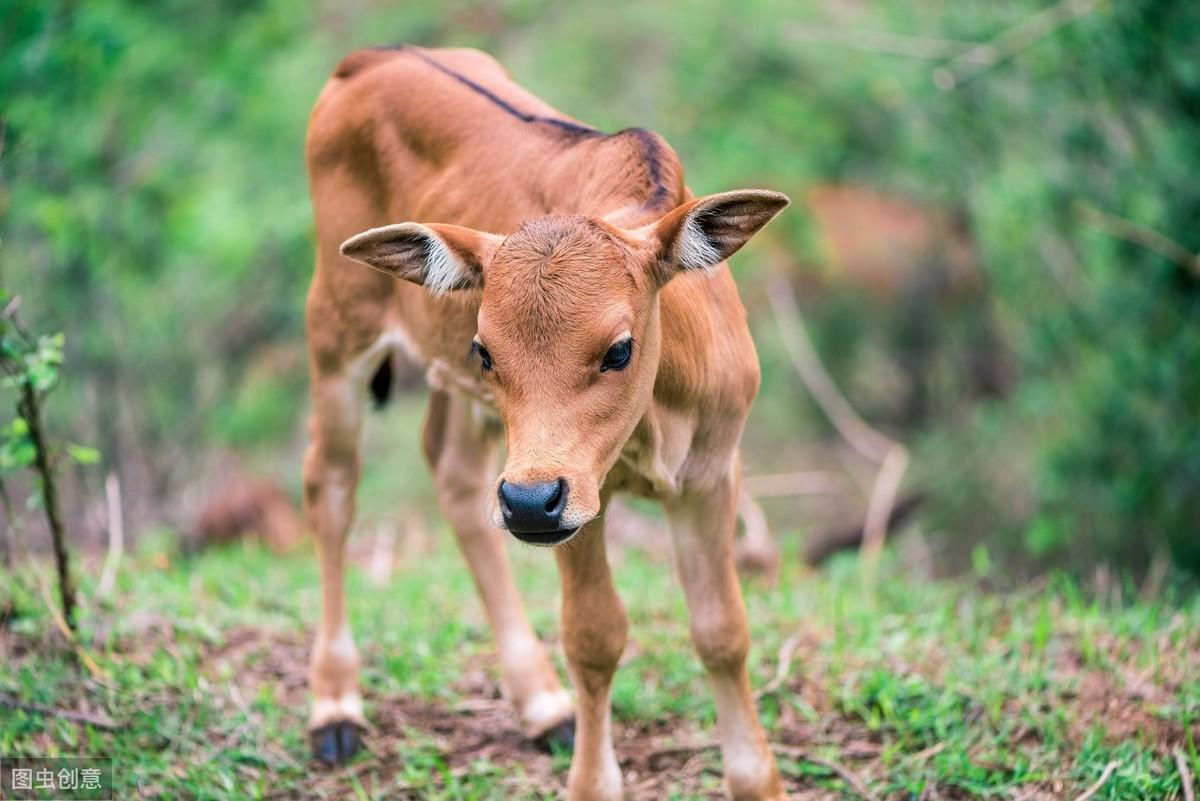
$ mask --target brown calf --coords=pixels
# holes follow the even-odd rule
[[[562,639],[577,697],[570,799],[612,799],[623,794],[610,727],[609,686],[626,641],[627,619],[611,579],[604,546],[603,511],[611,494],[622,491],[657,499],[665,505],[696,646],[715,694],[728,787],[734,798],[782,799],[780,779],[754,707],[745,666],[749,634],[733,558],[739,438],[760,378],[756,355],[726,259],[788,203],[779,193],[749,190],[692,198],[675,154],[659,136],[638,128],[607,135],[568,118],[514,84],[495,60],[477,51],[400,48],[354,52],[339,65],[312,112],[307,148],[318,240],[317,266],[306,304],[314,412],[304,469],[306,517],[317,538],[324,604],[311,663],[311,735],[317,758],[337,762],[354,752],[364,720],[357,681],[358,658],[343,608],[343,551],[359,470],[359,434],[366,386],[389,352],[401,347],[426,366],[433,391],[422,439],[441,503],[472,571],[496,637],[505,685],[530,736],[564,735],[573,724],[572,706],[527,620],[512,580],[499,527],[528,543],[555,547],[563,586]],[[508,459],[496,479],[486,414],[499,413]]]

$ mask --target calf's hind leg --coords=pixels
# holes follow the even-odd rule
[[[435,390],[432,394],[423,431],[423,446],[432,471],[440,507],[451,524],[486,610],[499,653],[505,687],[516,707],[527,737],[567,747],[573,743],[573,720],[571,700],[562,687],[544,649],[531,628],[511,575],[505,544],[507,534],[493,527],[487,520],[485,512],[492,488],[495,437],[485,432],[483,422],[472,418],[471,402],[460,395]]]
[[[336,764],[349,758],[359,747],[360,733],[366,726],[358,684],[359,656],[350,632],[344,604],[344,545],[354,512],[354,497],[360,469],[359,443],[363,404],[363,387],[346,374],[318,375],[314,372],[312,383],[313,413],[310,422],[310,442],[304,460],[304,508],[307,526],[315,538],[321,581],[321,614],[310,662],[310,689],[313,699],[308,729],[314,756],[327,764]]]
[[[737,478],[729,475],[717,488],[666,505],[679,577],[685,591],[694,645],[706,669],[715,700],[726,783],[730,797],[736,801],[781,801],[786,798],[772,752],[758,720],[745,663],[749,647],[748,624],[734,559],[734,537],[736,521]]]

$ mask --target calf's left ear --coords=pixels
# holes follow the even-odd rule
[[[442,294],[451,290],[482,287],[484,269],[503,239],[499,236],[456,225],[442,224],[426,225],[408,222],[372,229],[350,238],[341,245],[340,252],[347,257],[389,274],[425,286],[432,294]]]
[[[664,284],[680,271],[711,269],[737,251],[790,202],[786,195],[768,190],[736,190],[697,198],[679,206],[648,228],[648,245],[658,251],[656,269],[660,283]]]

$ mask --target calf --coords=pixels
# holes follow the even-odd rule
[[[343,594],[344,541],[353,513],[362,414],[373,373],[399,347],[426,366],[432,392],[422,440],[440,502],[472,572],[496,638],[505,686],[530,737],[573,738],[570,799],[612,799],[623,794],[611,737],[609,686],[626,642],[627,618],[612,582],[604,548],[603,511],[613,492],[630,492],[663,502],[690,612],[692,635],[715,695],[728,789],[737,799],[783,798],[780,777],[757,717],[746,670],[748,628],[733,559],[740,434],[759,383],[759,367],[737,291],[724,261],[789,202],[782,194],[751,189],[692,198],[675,153],[658,135],[637,128],[607,135],[566,117],[514,84],[496,62],[479,51],[403,47],[355,52],[338,65],[312,112],[306,148],[318,241],[316,270],[306,304],[313,412],[304,470],[306,516],[316,537],[322,584],[322,612],[311,661],[311,740],[318,759],[337,763],[355,752],[364,718],[357,680],[359,658],[347,624]],[[532,545],[553,546],[562,581],[562,641],[577,696],[577,713],[526,618],[497,527]],[[494,446],[490,413],[502,421],[508,461],[493,480]]]

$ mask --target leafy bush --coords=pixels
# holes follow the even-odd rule
[[[680,151],[697,193],[759,183],[802,196],[820,182],[864,184],[962,214],[972,232],[998,327],[1013,351],[1022,381],[1006,400],[979,404],[966,398],[950,362],[933,383],[933,419],[899,433],[915,445],[917,480],[931,495],[933,521],[955,541],[1039,563],[1112,559],[1136,567],[1169,546],[1183,564],[1200,565],[1195,533],[1200,514],[1200,277],[1180,254],[1200,250],[1200,71],[1193,46],[1200,37],[1200,6],[1185,1],[952,3],[796,4],[786,12],[767,0],[660,5],[553,4],[546,0],[406,4],[400,9],[299,7],[283,1],[145,4],[112,0],[98,3],[22,2],[11,4],[0,39],[0,80],[7,145],[0,160],[1,270],[44,319],[68,331],[68,357],[78,367],[54,412],[112,459],[151,462],[159,495],[189,477],[189,457],[215,446],[272,447],[295,431],[303,400],[302,358],[274,375],[254,363],[265,346],[298,348],[312,237],[301,157],[306,112],[336,58],[353,47],[399,41],[480,46],[496,54],[522,83],[552,103],[610,131],[636,124],[657,129]],[[887,397],[881,371],[864,368],[866,344],[895,358],[902,331],[895,310],[866,311],[854,294],[831,292],[808,302],[815,333],[844,383],[865,372],[876,396]],[[768,316],[753,314],[764,367],[763,393],[746,440],[768,464],[782,442],[810,437],[825,424],[805,405]],[[771,229],[803,265],[823,258],[800,202]],[[751,311],[765,308],[760,286],[765,269],[751,252],[735,266]],[[976,335],[971,316],[931,310],[939,339],[966,342]],[[988,65],[963,57],[963,42],[993,42],[1003,57]]]

